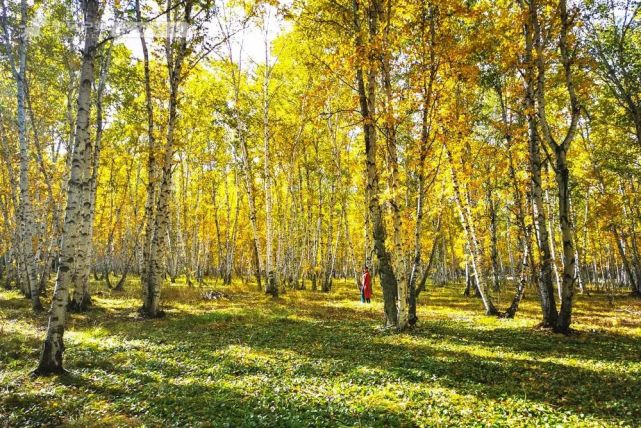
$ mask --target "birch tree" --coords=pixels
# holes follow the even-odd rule
[[[558,322],[554,327],[555,331],[568,334],[570,328],[573,302],[576,265],[573,232],[570,207],[570,174],[567,157],[568,151],[576,133],[581,111],[575,80],[575,66],[576,54],[572,32],[578,12],[575,8],[568,10],[567,0],[560,0],[558,4],[560,27],[558,38],[558,46],[563,73],[563,79],[569,102],[569,122],[565,131],[560,137],[556,136],[548,120],[548,113],[546,93],[546,65],[547,59],[541,35],[541,26],[535,4],[535,10],[531,12],[531,22],[534,32],[534,44],[536,52],[537,83],[536,96],[538,118],[541,126],[543,138],[554,157],[554,170],[557,184],[558,208],[563,247],[563,272],[561,290],[561,305]]]
[[[27,131],[26,103],[27,85],[26,75],[27,63],[28,34],[27,25],[27,0],[20,0],[20,14],[19,25],[12,32],[9,27],[9,15],[7,3],[2,0],[2,23],[5,49],[8,59],[11,73],[16,83],[17,111],[17,124],[19,140],[20,165],[19,184],[19,204],[17,208],[18,218],[18,230],[16,246],[21,248],[17,252],[21,256],[23,291],[26,296],[31,298],[32,308],[36,313],[43,309],[40,299],[39,281],[37,275],[37,262],[34,250],[34,241],[36,233],[30,191],[30,179],[29,175],[30,153]],[[11,39],[16,37],[16,32],[18,41],[17,51],[15,54]]]
[[[73,277],[75,257],[84,248],[81,242],[89,237],[82,235],[81,224],[83,189],[88,189],[92,178],[87,175],[85,165],[86,153],[92,153],[92,142],[90,136],[90,123],[91,101],[96,53],[99,41],[102,11],[98,0],[82,0],[81,7],[84,17],[84,45],[82,51],[82,62],[77,103],[76,125],[69,180],[67,188],[67,200],[56,282],[54,289],[47,330],[38,366],[34,373],[38,375],[47,375],[64,372],[63,359],[64,351],[63,336],[65,331],[70,287],[74,281]]]

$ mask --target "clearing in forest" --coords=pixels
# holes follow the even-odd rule
[[[121,294],[97,287],[93,309],[87,313],[70,315],[66,340],[66,363],[70,376],[32,379],[29,375],[36,365],[47,316],[32,314],[28,301],[15,291],[0,291],[0,413],[4,426],[22,426],[310,426],[636,426],[641,418],[641,316],[641,301],[622,296],[578,296],[575,314],[575,333],[568,337],[534,329],[539,320],[535,290],[529,291],[515,321],[480,315],[480,300],[462,297],[460,285],[433,288],[421,300],[418,327],[404,334],[389,334],[380,330],[382,311],[380,288],[375,286],[373,303],[365,306],[358,301],[358,291],[350,284],[339,282],[331,294],[308,291],[289,291],[274,301],[248,284],[216,289],[225,295],[212,301],[203,289],[177,285],[164,289],[167,318],[146,321],[137,317],[139,285],[133,280]]]

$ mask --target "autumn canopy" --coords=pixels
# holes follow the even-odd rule
[[[216,348],[239,354],[292,347],[302,359],[295,332],[313,336],[329,325],[345,349],[358,345],[394,356],[406,345],[418,359],[432,354],[418,345],[431,334],[476,340],[474,329],[507,329],[509,338],[473,346],[502,346],[518,332],[524,337],[510,352],[529,352],[518,346],[541,342],[540,359],[569,340],[639,345],[641,280],[641,164],[641,3],[637,0],[228,0],[0,0],[0,282],[0,360],[0,379],[16,385],[0,404],[11,425],[64,424],[74,420],[55,418],[49,410],[30,416],[11,401],[45,376],[84,370],[81,354],[97,336],[126,341],[142,338],[161,348],[184,332],[195,332],[192,345],[214,333],[223,342],[197,348],[191,356]],[[302,410],[274,411],[301,419],[243,419],[218,410],[215,426],[330,426],[368,421],[365,425],[493,425],[494,402],[483,411],[435,417],[409,410],[397,420],[346,406],[344,421],[327,409],[316,423]],[[616,371],[637,376],[621,383],[620,402],[601,414],[586,403],[593,392],[583,392],[565,421],[561,401],[544,401],[552,421],[575,424],[586,414],[588,424],[631,423],[641,410],[625,400],[639,391],[639,369],[622,352]],[[162,425],[173,416],[120,410],[141,424]],[[372,305],[359,303],[366,265],[372,278]],[[450,388],[462,387],[454,366],[422,369],[451,378]],[[246,323],[255,323],[267,342],[253,343]],[[479,368],[494,356],[456,357]],[[618,331],[592,337],[601,327],[594,315]],[[176,425],[207,425],[208,417],[180,420]],[[279,353],[274,367],[294,367]],[[378,370],[399,370],[412,362],[391,366],[384,362]],[[88,426],[121,423],[88,418]],[[497,400],[488,390],[478,390],[474,396]],[[512,427],[520,417],[510,413],[503,422]],[[133,321],[139,331],[117,331]],[[262,384],[277,400],[287,397]],[[207,364],[229,364],[212,355]],[[279,325],[281,318],[307,324]],[[562,378],[570,385],[593,381]],[[513,367],[515,372],[528,373],[531,367]],[[16,345],[29,350],[16,358]],[[589,358],[568,353],[561,358]],[[337,398],[338,391],[318,394]],[[225,348],[246,343],[248,349]]]

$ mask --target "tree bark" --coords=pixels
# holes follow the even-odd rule
[[[357,67],[356,75],[361,115],[363,119],[363,125],[366,159],[366,172],[367,176],[366,195],[375,250],[379,264],[378,272],[380,277],[383,294],[385,318],[385,328],[398,328],[398,310],[397,306],[398,292],[398,284],[392,263],[391,257],[385,245],[386,233],[379,195],[379,173],[377,163],[377,137],[375,124],[376,110],[377,75],[376,70],[377,56],[372,46],[367,55],[368,68],[366,78],[362,66]],[[366,11],[369,37],[372,42],[380,36],[378,28],[381,10],[380,0],[372,0]],[[355,39],[357,52],[363,51],[365,45],[362,39],[361,30],[360,4],[359,0],[352,0],[353,9],[354,27],[356,31]]]
[[[561,297],[561,306],[557,323],[553,329],[557,332],[568,334],[570,327],[573,301],[575,277],[575,254],[573,240],[573,233],[570,214],[569,171],[567,160],[567,153],[576,133],[581,110],[572,75],[573,55],[568,39],[573,20],[569,16],[566,0],[559,0],[560,31],[558,45],[565,86],[569,99],[570,122],[561,142],[556,141],[552,134],[552,130],[547,120],[546,102],[545,57],[543,42],[535,4],[532,20],[535,35],[534,44],[536,49],[537,83],[536,95],[538,116],[545,142],[555,155],[555,173],[557,185],[559,207],[558,207],[563,247],[563,271]]]
[[[80,227],[83,240],[80,244],[81,248],[76,257],[73,279],[73,295],[69,305],[69,310],[79,312],[86,311],[91,304],[91,298],[89,290],[89,277],[91,266],[93,246],[93,226],[95,215],[98,173],[103,127],[103,113],[102,102],[108,70],[110,65],[113,43],[110,43],[105,54],[104,61],[101,66],[96,94],[96,123],[95,140],[93,152],[85,151],[84,156],[85,176],[91,176],[83,189],[82,200],[82,208],[80,216],[81,223]]]
[[[19,144],[20,165],[19,184],[18,227],[19,232],[17,237],[20,241],[15,244],[21,247],[20,254],[24,271],[23,277],[25,281],[24,291],[26,296],[31,298],[32,310],[38,312],[43,309],[40,299],[37,262],[34,250],[34,239],[36,235],[33,209],[30,195],[29,160],[29,150],[27,138],[26,117],[26,90],[27,86],[26,77],[27,47],[28,43],[27,34],[27,0],[20,0],[20,28],[16,31],[20,33],[17,56],[17,64],[12,50],[7,20],[7,5],[2,0],[3,14],[2,18],[6,52],[9,60],[10,68],[16,82],[17,94],[17,121]]]
[[[146,201],[144,210],[145,214],[145,230],[142,251],[142,257],[143,261],[141,274],[142,294],[143,303],[149,299],[148,293],[149,293],[148,281],[151,267],[150,265],[152,245],[154,230],[155,209],[158,190],[158,169],[156,157],[157,153],[153,104],[151,86],[151,78],[149,54],[142,23],[142,19],[140,5],[140,1],[136,0],[135,4],[136,12],[136,18],[143,56],[144,83],[145,97],[145,105],[147,117],[147,144],[148,148]]]
[[[527,18],[523,25],[525,41],[525,71],[524,75],[525,85],[525,104],[528,124],[530,169],[532,193],[532,204],[541,270],[539,278],[540,301],[542,310],[542,321],[541,326],[545,328],[552,328],[557,325],[558,315],[552,276],[553,270],[547,223],[544,208],[541,172],[542,168],[541,153],[541,145],[537,128],[536,103],[536,90],[537,83],[534,60],[534,49],[535,39],[540,37],[538,27],[537,1],[533,0],[527,3],[521,0],[522,9],[527,7]]]
[[[161,287],[165,277],[166,269],[164,257],[166,252],[167,236],[169,229],[171,187],[172,181],[175,131],[177,119],[178,97],[181,82],[183,78],[182,73],[184,62],[189,50],[188,43],[188,25],[184,25],[179,34],[172,33],[171,29],[173,25],[171,13],[167,13],[167,33],[165,47],[166,58],[169,76],[169,108],[166,139],[162,154],[161,173],[161,182],[153,222],[152,239],[147,264],[148,270],[144,285],[142,314],[152,318],[164,316],[164,312],[160,310],[160,301]],[[191,22],[192,1],[186,1],[183,5],[184,11],[181,17],[187,24]],[[174,12],[173,18],[177,19],[178,14]]]
[[[464,230],[469,249],[472,272],[476,285],[477,290],[482,300],[486,315],[498,315],[498,312],[486,290],[481,270],[480,259],[481,254],[471,213],[468,204],[463,201],[451,151],[445,144],[445,150],[447,154],[450,164],[452,182],[454,190],[454,195],[458,209],[462,226]]]
[[[269,45],[268,18],[265,13],[263,20],[264,52],[265,60],[262,90],[263,100],[263,110],[262,125],[263,131],[264,183],[265,205],[265,228],[266,232],[265,247],[265,269],[268,279],[265,285],[265,292],[272,295],[272,297],[278,297],[278,288],[277,275],[274,269],[272,258],[273,256],[273,228],[272,205],[271,175],[269,154],[270,150],[269,111],[269,85],[272,65],[270,65]]]
[[[98,0],[83,0],[85,38],[82,59],[75,134],[71,169],[67,191],[67,202],[55,289],[54,290],[47,331],[39,363],[34,375],[46,375],[64,372],[63,361],[64,346],[63,339],[66,322],[69,287],[72,281],[74,258],[83,238],[81,234],[79,218],[82,210],[82,191],[91,177],[83,176],[85,152],[93,150],[89,130],[91,95],[94,77],[94,65],[100,29],[100,11]]]

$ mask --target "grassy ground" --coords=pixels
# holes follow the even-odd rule
[[[222,290],[229,298],[212,301],[202,299],[202,289],[173,286],[163,292],[168,317],[161,320],[141,320],[136,315],[138,286],[132,282],[122,294],[99,289],[94,297],[95,307],[86,314],[71,315],[66,340],[66,363],[70,376],[30,379],[29,374],[36,364],[47,315],[31,315],[28,302],[15,292],[0,291],[0,426],[282,426],[639,426],[641,421],[641,302],[621,296],[611,302],[603,296],[579,296],[575,313],[576,334],[565,337],[534,329],[538,319],[538,306],[532,292],[514,321],[481,316],[480,301],[461,297],[461,286],[431,289],[421,300],[419,326],[408,334],[392,334],[378,330],[383,307],[377,294],[371,307],[359,304],[354,287],[339,283],[331,294],[291,291],[276,301],[240,285]]]

